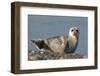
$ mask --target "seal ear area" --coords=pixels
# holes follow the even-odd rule
[[[45,44],[44,40],[31,40],[32,42],[33,43],[38,46],[39,49],[42,49],[43,48]]]

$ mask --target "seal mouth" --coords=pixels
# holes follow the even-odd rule
[[[76,36],[77,34],[77,32],[72,33]]]
[[[78,30],[75,30],[74,33],[74,35],[77,35],[78,34]]]

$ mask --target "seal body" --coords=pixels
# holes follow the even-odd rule
[[[68,35],[62,36],[58,36],[45,39],[44,40],[40,39],[33,39],[32,42],[36,45],[38,49],[43,50],[48,50],[52,52],[53,53],[63,54],[66,53],[74,53],[77,47],[78,41],[78,36],[79,32],[78,28],[74,27],[72,27],[71,29],[70,27],[69,34]]]

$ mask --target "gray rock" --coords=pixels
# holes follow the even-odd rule
[[[29,51],[28,56],[28,60],[49,60],[62,59],[77,59],[86,58],[86,56],[82,55],[83,54],[73,53],[66,53],[62,55],[61,55],[58,53],[53,53],[49,51],[41,51],[37,50],[39,51]]]

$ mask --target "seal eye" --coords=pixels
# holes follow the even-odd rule
[[[73,32],[75,30],[72,29],[71,31]]]
[[[77,30],[76,30],[77,32],[79,31]]]

